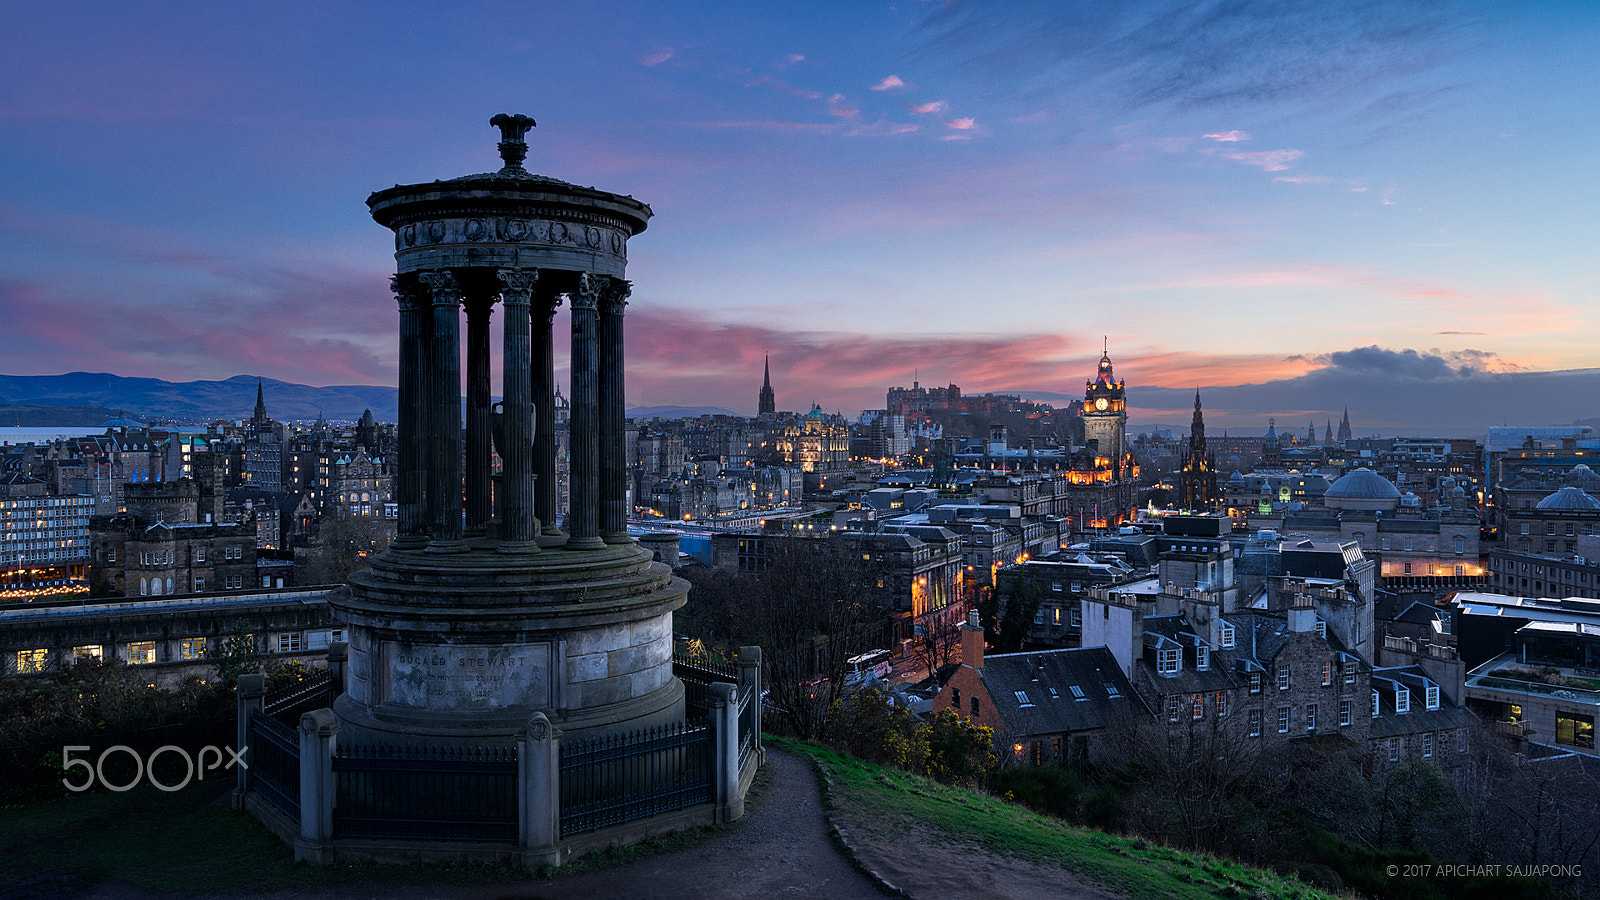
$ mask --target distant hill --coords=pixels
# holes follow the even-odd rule
[[[654,406],[629,408],[626,413],[627,417],[645,419],[654,418],[671,419],[695,417],[703,415],[721,415],[736,416],[740,414],[726,408],[714,407]]]
[[[122,416],[124,411],[97,406],[86,406],[43,403],[0,403],[0,427],[93,427]],[[130,410],[129,418],[138,418]]]
[[[0,375],[0,411],[12,405],[33,407],[42,416],[73,407],[92,407],[104,412],[92,422],[38,421],[41,425],[97,424],[125,411],[132,417],[169,419],[181,422],[206,422],[219,419],[238,420],[251,416],[256,398],[257,376],[240,375],[220,381],[169,382],[157,379],[124,377],[106,373],[76,372],[52,376],[22,376]],[[313,420],[320,414],[331,420],[356,420],[369,407],[379,421],[394,421],[397,415],[397,391],[394,387],[365,385],[317,387],[261,378],[267,411],[275,420]],[[8,414],[0,414],[0,424],[13,425]]]

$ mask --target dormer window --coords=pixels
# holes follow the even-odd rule
[[[1181,647],[1174,646],[1169,648],[1164,647],[1157,650],[1157,673],[1164,676],[1173,676],[1181,670]]]
[[[1033,705],[1026,691],[1018,690],[1013,692],[1017,701],[1021,707],[1030,707]]]
[[[1403,686],[1397,686],[1395,692],[1395,705],[1397,713],[1402,714],[1408,713],[1410,704],[1409,689]]]
[[[1380,701],[1380,695],[1378,690],[1371,691],[1371,714],[1372,718],[1376,718],[1380,717],[1381,702]]]
[[[1234,626],[1226,622],[1220,622],[1219,635],[1220,645],[1222,649],[1233,649],[1235,646],[1235,630]]]
[[[1440,698],[1438,686],[1429,684],[1426,689],[1425,701],[1427,710],[1436,710],[1440,708]]]
[[[1208,670],[1209,666],[1209,649],[1205,644],[1201,643],[1196,645],[1196,669],[1200,671]]]
[[[1326,630],[1326,624],[1325,620],[1318,616],[1315,621],[1315,630],[1318,636],[1325,639],[1327,635]]]
[[[1253,671],[1249,673],[1249,692],[1252,694],[1258,694],[1262,691],[1263,674],[1258,671]]]

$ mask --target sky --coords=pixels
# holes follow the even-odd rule
[[[363,201],[372,190],[496,169],[494,113],[528,113],[530,171],[643,199],[656,215],[629,247],[628,404],[713,406],[753,415],[766,353],[781,410],[881,408],[888,386],[959,384],[964,392],[1010,392],[1059,403],[1081,395],[1104,346],[1128,387],[1133,424],[1186,426],[1198,387],[1212,428],[1243,432],[1337,420],[1347,405],[1358,432],[1561,423],[1599,415],[1600,202],[1600,3],[1217,0],[775,3],[746,2],[181,4],[132,2],[23,4],[8,10],[0,50],[0,374],[29,375],[85,370],[180,381],[256,375],[315,385],[395,383],[392,235],[370,219]]]

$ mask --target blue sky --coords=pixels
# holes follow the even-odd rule
[[[630,248],[629,403],[754,409],[762,355],[769,352],[782,408],[881,406],[884,388],[920,381],[1065,398],[1080,393],[1106,338],[1139,420],[1182,424],[1197,384],[1217,426],[1252,429],[1268,415],[1322,421],[1348,404],[1359,426],[1455,425],[1483,387],[1531,373],[1594,367],[1599,127],[1600,10],[1590,4],[1324,2],[930,3],[889,4],[617,3],[593,4],[36,4],[9,12],[0,58],[0,372],[31,375],[82,369],[182,380],[248,373],[315,384],[394,382],[392,244],[362,203],[373,189],[497,168],[489,117],[501,111],[532,114],[529,169],[645,199],[657,216]],[[1507,413],[1561,422],[1597,414],[1590,381],[1583,387]]]

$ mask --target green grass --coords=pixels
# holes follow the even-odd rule
[[[832,781],[833,802],[855,815],[874,818],[862,827],[890,831],[906,824],[920,823],[948,834],[953,842],[970,842],[990,852],[1066,869],[1107,890],[1135,900],[1256,898],[1333,899],[1331,895],[1295,880],[1229,860],[1162,847],[1143,840],[1077,828],[980,792],[948,787],[922,777],[868,763],[810,744],[768,737],[768,743],[812,759]]]

